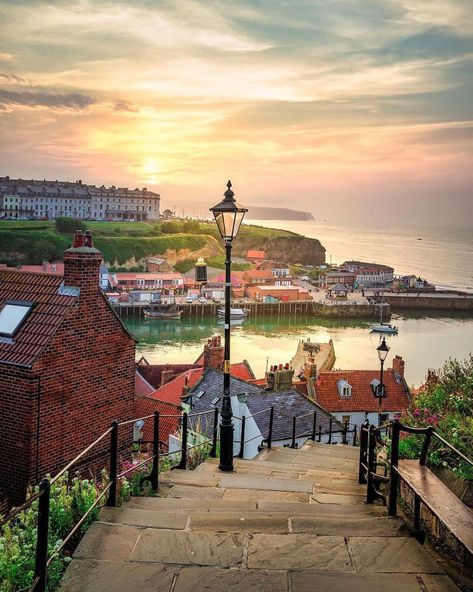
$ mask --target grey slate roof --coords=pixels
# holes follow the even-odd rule
[[[285,391],[264,391],[258,395],[250,394],[244,398],[251,413],[253,415],[272,406],[274,407],[273,432],[272,436],[273,440],[284,440],[292,437],[293,423],[293,417],[297,416],[296,427],[296,436],[310,436],[313,429],[314,412],[317,412],[316,421],[317,431],[321,425],[322,433],[329,432],[330,414],[318,405],[310,401],[296,389],[292,388]],[[259,414],[254,418],[263,436],[267,437],[269,430],[269,412]],[[332,430],[342,430],[342,425],[333,417]]]
[[[189,392],[189,398],[185,401],[189,404],[192,400],[192,407],[191,414],[209,411],[213,412],[216,406],[220,411],[222,406],[223,384],[223,372],[212,369],[206,369],[203,374],[202,377]],[[231,396],[237,396],[247,394],[260,394],[263,392],[261,388],[231,376],[230,379],[230,392]],[[214,414],[210,413],[197,417],[189,418],[189,426],[201,432],[205,433],[208,437],[212,437],[213,432]],[[219,400],[215,405],[211,403],[218,396]],[[202,396],[198,397],[200,392],[203,392]]]
[[[294,388],[284,391],[266,391],[255,385],[230,376],[230,392],[232,396],[237,396],[239,400],[246,403],[252,415],[274,406],[273,440],[284,440],[292,437],[293,415],[298,416],[296,431],[296,435],[311,435],[313,426],[313,413],[317,410],[317,431],[322,425],[322,432],[328,432],[329,428],[330,414],[318,405],[310,401]],[[201,378],[189,392],[188,403],[192,402],[191,414],[208,411],[214,411],[215,405],[221,411],[223,390],[223,373],[213,369],[207,369]],[[213,432],[214,413],[189,418],[189,426],[211,437]],[[257,414],[254,418],[263,436],[267,437],[269,429],[269,412]],[[342,424],[333,418],[333,430],[342,430]],[[216,405],[211,403],[215,398],[220,398]],[[306,414],[311,414],[304,417],[298,417]]]

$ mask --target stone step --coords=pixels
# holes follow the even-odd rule
[[[183,530],[186,526],[190,512],[181,510],[169,511],[169,509],[160,511],[143,509],[138,509],[125,506],[124,507],[114,508],[105,507],[100,510],[99,521],[106,523],[126,525],[153,528]]]
[[[219,488],[245,489],[289,492],[312,493],[313,487],[310,482],[291,479],[273,479],[262,476],[252,476],[233,474],[228,473],[221,476],[218,483]]]
[[[208,499],[174,498],[169,497],[165,498],[157,497],[132,497],[129,502],[126,502],[123,507],[129,508],[149,510],[171,512],[177,511],[186,512],[190,510],[197,510],[201,512],[218,511],[226,510],[230,511],[243,510],[247,511],[252,510],[257,511],[256,500],[252,505],[246,501],[236,501],[217,499]]]
[[[133,589],[142,592],[196,592],[196,582],[201,583],[201,589],[216,592],[227,592],[232,589],[241,592],[310,592],[316,590],[336,592],[378,592],[380,585],[380,574],[341,572],[297,571],[288,573],[281,570],[239,570],[216,567],[188,566],[181,567],[172,565],[137,563],[123,563],[85,559],[73,562],[68,568],[59,592],[128,592]],[[447,575],[413,574],[403,574],[395,573],[383,578],[382,587],[384,592],[460,592]]]
[[[407,528],[404,522],[399,519],[390,519],[385,517],[357,516],[353,517],[341,516],[328,518],[324,516],[315,517],[300,516],[291,518],[291,532],[296,533],[303,533],[326,536],[333,535],[364,537],[381,536],[385,537],[398,536],[409,536]]]
[[[299,515],[348,516],[382,516],[386,515],[386,507],[371,505],[358,505],[346,506],[335,504],[324,504],[313,502],[306,504],[295,503],[280,501],[262,500],[258,502],[258,507],[261,511],[271,513],[279,511],[287,513],[295,516]]]
[[[302,469],[313,469],[318,468],[353,474],[358,469],[358,464],[352,461],[342,459],[323,457],[325,456],[315,457],[304,457],[300,455],[296,457],[285,452],[279,451],[274,451],[265,459],[257,462],[265,463],[266,462],[276,462],[285,464],[288,471],[298,471]]]
[[[239,459],[235,461],[235,468],[238,473],[245,471],[250,473],[267,474],[271,472],[279,472],[287,474],[291,472],[303,476],[310,476],[315,475],[321,478],[341,479],[350,482],[357,482],[359,474],[352,471],[342,472],[340,471],[314,467],[305,465],[299,466],[293,463],[281,462],[273,462],[269,460],[261,461],[255,461]]]
[[[359,448],[351,446],[338,444],[336,445],[328,445],[309,441],[302,446],[299,450],[304,454],[314,454],[349,459],[357,462],[359,458]]]

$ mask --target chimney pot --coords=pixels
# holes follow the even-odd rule
[[[79,248],[83,246],[84,246],[84,236],[82,231],[81,230],[77,230],[75,234],[75,235],[72,247],[75,248]]]

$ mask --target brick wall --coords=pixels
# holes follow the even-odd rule
[[[14,504],[24,499],[27,483],[35,483],[47,474],[55,474],[110,426],[112,420],[126,420],[134,417],[135,341],[127,332],[98,288],[98,278],[101,255],[93,248],[66,250],[65,259],[65,285],[80,287],[80,295],[69,309],[58,330],[31,370],[19,370],[7,365],[0,367],[0,381],[2,392],[0,400],[0,438],[1,460],[0,487]],[[81,474],[88,477],[97,473],[104,467],[108,468],[108,437],[82,461]],[[122,428],[120,442],[122,453],[127,455],[129,433]]]

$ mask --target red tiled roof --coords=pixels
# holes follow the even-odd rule
[[[176,433],[180,425],[180,417],[162,417],[166,415],[170,415],[181,416],[181,407],[170,403],[147,397],[135,398],[135,417],[145,417],[153,414],[157,410],[161,415],[159,423],[159,440],[165,444],[166,451],[168,449],[169,435]],[[152,442],[153,438],[153,418],[146,419],[142,431],[142,440],[148,442]]]
[[[52,263],[48,263],[41,265],[23,265],[18,269],[23,272],[40,273],[45,273],[64,276],[64,262]]]
[[[143,397],[153,392],[156,389],[137,371],[135,371],[135,397]]]
[[[379,380],[379,370],[357,370],[321,372],[317,377],[315,385],[317,402],[329,412],[360,411],[377,412],[378,410],[385,411],[401,411],[407,408],[410,402],[410,393],[405,383],[391,368],[384,372],[383,381],[386,387],[387,396],[382,400],[381,409],[377,400],[373,395],[370,382],[374,379]],[[352,388],[350,397],[341,397],[337,386],[338,380],[346,380]]]
[[[266,378],[260,378],[256,379],[248,380],[248,382],[254,385],[259,386],[264,386],[268,383],[267,382]]]
[[[65,296],[58,293],[63,280],[62,276],[39,273],[30,273],[21,271],[5,270],[0,270],[0,309],[6,300],[30,301],[34,303],[33,309],[14,336],[13,342],[7,342],[6,338],[0,340],[0,363],[31,367],[56,332],[68,310],[78,299],[74,296]]]
[[[181,404],[182,389],[187,384],[190,388],[199,380],[203,372],[203,367],[199,367],[199,368],[188,370],[180,374],[156,390],[147,397],[150,398],[159,400],[177,405]]]
[[[250,281],[253,279],[274,279],[274,277],[270,269],[255,269],[253,270],[248,270],[244,272],[243,276],[246,280]]]
[[[196,384],[201,377],[204,371],[203,365],[183,372],[162,386],[157,389],[147,397],[157,399],[175,404],[180,405],[183,388],[186,384],[190,389]],[[243,362],[231,364],[231,375],[236,378],[243,380],[249,380],[254,379],[254,375],[248,363],[245,359]]]
[[[305,396],[308,397],[308,386],[307,382],[303,381],[298,381],[300,382],[293,382],[293,385],[295,389]]]
[[[149,364],[146,359],[142,357],[138,364],[138,371],[148,383],[152,385],[153,389],[160,388],[162,380],[162,375],[164,371],[172,371],[171,379],[172,379],[186,371],[197,367],[201,365],[196,362],[195,364]]]
[[[257,250],[248,250],[246,257],[248,258],[263,259],[265,258],[265,251]]]

